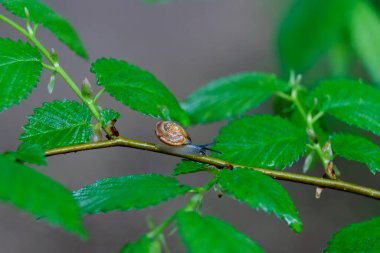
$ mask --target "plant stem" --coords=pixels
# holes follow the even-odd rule
[[[166,241],[165,237],[166,236],[162,233],[158,235],[158,238],[163,248],[165,253],[170,253],[170,250]],[[149,215],[147,218],[147,223],[150,230],[153,231],[156,229],[156,225],[155,225],[151,216]]]
[[[216,183],[217,179],[215,176],[214,178],[209,181],[204,187],[193,188],[193,190],[197,189],[195,190],[197,191],[190,191],[187,193],[195,193],[190,199],[186,207],[181,209],[181,210],[188,211],[194,211],[195,208],[199,207],[202,203],[203,198],[206,192]],[[164,237],[163,232],[175,219],[176,215],[176,213],[175,213],[165,220],[159,225],[155,227],[152,220],[148,218],[148,224],[151,231],[148,235],[149,237],[154,239],[158,237],[161,241],[164,247],[166,252],[170,252],[169,248],[168,248]]]
[[[174,221],[176,217],[176,213],[175,213],[161,223],[160,225],[156,226],[154,230],[153,230],[147,235],[151,238],[155,238],[154,239],[158,236],[162,234],[165,229]]]
[[[90,110],[92,114],[97,120],[99,122],[101,122],[101,118],[99,110],[93,100],[87,99],[83,96],[80,89],[66,72],[54,58],[51,53],[43,46],[35,36],[34,33],[29,33],[28,31],[12,20],[0,14],[0,20],[1,20],[9,25],[14,28],[23,35],[31,42],[37,47],[37,48],[45,57],[52,66],[45,64],[42,65],[49,70],[57,72],[74,92],[83,102]],[[103,128],[109,136],[114,136],[104,125]]]
[[[42,63],[42,65],[43,67],[52,71],[56,71],[55,67],[45,63]]]
[[[95,96],[93,100],[94,103],[96,103],[96,102],[105,91],[105,88],[102,88]]]
[[[258,168],[250,166],[235,164],[216,158],[208,156],[199,156],[187,154],[182,154],[163,149],[154,144],[126,138],[121,136],[110,140],[81,144],[56,148],[45,151],[45,156],[50,156],[71,153],[81,151],[105,148],[114,147],[127,147],[160,153],[183,158],[193,161],[216,166],[221,169],[243,168],[256,170],[275,179],[288,181],[311,185],[343,191],[349,192],[375,199],[380,199],[380,191],[378,190],[358,185],[340,180],[335,180],[310,176],[301,174],[280,171],[268,169]]]
[[[291,100],[294,104],[300,113],[303,118],[305,119],[308,126],[309,128],[309,125],[307,119],[307,114],[298,98],[298,88],[296,87],[294,88],[293,88],[291,96],[292,100]]]
[[[265,169],[242,165],[234,164],[228,162],[217,158],[205,156],[199,156],[175,153],[171,151],[164,150],[153,144],[129,139],[122,137],[118,137],[111,140],[82,144],[51,149],[46,151],[46,156],[49,156],[87,150],[97,149],[118,146],[140,149],[180,157],[193,161],[213,165],[219,168],[228,169],[239,167],[256,170],[261,172],[276,179],[290,181],[349,192],[377,199],[380,199],[380,191],[362,186],[339,180],[334,180],[309,176],[305,175],[287,172]],[[48,65],[44,66],[59,73],[69,86],[90,110],[95,118],[100,122],[100,114],[96,105],[91,101],[83,97],[79,88],[71,78],[59,64],[55,62],[50,52],[39,42],[35,36],[12,20],[0,14],[0,20],[1,20],[17,30],[35,45],[45,57],[54,67]],[[299,101],[297,96],[295,96],[294,103],[308,124],[308,116]],[[323,161],[323,153],[319,143],[316,147],[318,153]],[[313,125],[314,121],[307,127],[313,130]],[[168,220],[169,223],[173,220]]]
[[[101,118],[100,113],[97,107],[92,101],[85,98],[82,94],[80,89],[79,88],[70,77],[64,70],[62,67],[58,66],[57,68],[56,66],[56,70],[71,88],[90,110],[93,115],[98,121],[99,122],[101,122]],[[107,131],[105,127],[104,129]],[[111,134],[109,133],[107,132],[107,134]],[[112,135],[113,134],[109,135],[112,136]]]
[[[314,129],[314,124],[319,118],[323,116],[323,112],[318,113],[315,117],[312,116],[310,112],[306,112],[306,111],[302,105],[298,97],[298,89],[299,91],[298,85],[294,85],[293,88],[291,95],[291,100],[303,118],[306,124],[306,129],[310,137],[311,141],[312,143],[313,141],[312,147],[317,153],[323,164],[326,171],[326,169],[329,162],[329,161],[324,154],[324,153],[316,135],[316,133]]]

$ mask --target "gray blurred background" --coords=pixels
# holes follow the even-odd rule
[[[71,0],[60,1],[46,0],[48,4],[71,22],[80,35],[92,59],[105,56],[124,59],[154,73],[181,101],[195,89],[208,81],[221,76],[248,70],[278,72],[274,41],[277,26],[290,1],[240,0],[184,0],[164,5],[145,5],[136,0],[83,0],[79,1]],[[251,209],[226,197],[220,199],[210,191],[204,202],[204,213],[214,215],[231,223],[261,245],[266,252],[321,252],[332,234],[343,226],[353,222],[362,221],[379,214],[379,202],[351,194],[326,190],[318,201],[314,198],[315,187],[284,182],[280,182],[288,191],[294,201],[304,225],[302,233],[297,235],[273,215]],[[0,253],[33,252],[45,253],[58,252],[87,252],[91,253],[116,252],[128,241],[134,241],[143,233],[147,232],[146,216],[150,214],[157,223],[185,204],[187,198],[183,197],[145,211],[117,212],[85,217],[85,224],[90,236],[89,242],[81,240],[15,209],[7,204],[0,204]],[[48,158],[49,166],[38,169],[74,190],[103,177],[116,177],[134,173],[155,172],[169,174],[179,160],[168,156],[123,148],[106,149]],[[32,114],[32,108],[41,106],[41,102],[67,98],[76,99],[70,89],[59,78],[52,96],[47,91],[49,75],[45,73],[38,88],[33,91],[28,100],[0,115],[0,150],[16,149],[19,143],[17,139],[22,131],[21,127],[27,122],[26,115]],[[156,142],[153,132],[154,120],[132,111],[105,95],[99,101],[102,106],[116,108],[122,116],[117,126],[122,135],[141,140]],[[89,63],[79,59],[47,32],[41,29],[38,35],[47,47],[54,47],[58,53],[62,65],[78,84],[87,76],[94,84],[94,78],[89,72]],[[379,179],[370,175],[368,169],[356,163],[346,166],[338,160],[345,179],[370,186],[380,188]],[[205,143],[217,135],[218,130],[225,122],[203,126],[192,127],[189,131],[195,143]],[[207,181],[209,174],[180,176],[180,180],[185,183],[199,185]],[[178,237],[174,234],[168,240],[173,252],[186,252]],[[0,37],[20,38],[13,30],[0,23]],[[265,112],[271,112],[269,102],[259,109]],[[299,162],[290,171],[301,172],[301,166]],[[322,171],[319,167],[313,174],[321,177]]]

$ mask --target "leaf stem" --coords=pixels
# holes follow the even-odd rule
[[[42,63],[42,66],[45,68],[50,70],[54,72],[55,71],[56,71],[55,67],[45,63]]]
[[[275,95],[288,101],[293,101],[291,96],[283,92],[276,92]]]
[[[52,66],[43,63],[44,67],[52,71],[57,72],[74,92],[83,102],[90,110],[92,114],[97,120],[99,122],[101,122],[101,118],[99,110],[93,100],[86,99],[82,94],[80,89],[75,83],[72,79],[60,65],[58,61],[54,59],[53,55],[43,46],[35,36],[34,33],[29,33],[28,31],[12,20],[0,14],[0,20],[1,20],[18,31],[37,47],[37,48],[45,57]],[[103,128],[109,136],[114,136],[104,125]]]
[[[102,88],[95,96],[93,100],[94,103],[96,103],[96,102],[105,91],[105,88]]]
[[[155,239],[162,234],[165,229],[174,221],[176,217],[176,213],[175,213],[170,216],[170,217],[165,220],[159,225],[154,228],[149,234],[148,232],[148,237]]]
[[[165,253],[170,253],[170,250],[166,241],[165,236],[162,232],[161,234],[157,235],[158,237],[158,239],[163,248]],[[152,218],[153,217],[149,215],[147,218],[147,223],[150,230],[153,231],[157,227],[154,223]]]
[[[299,102],[298,93],[298,88],[297,86],[293,88],[291,95],[292,100],[291,100],[294,104],[302,116],[306,121],[307,117],[307,114],[300,101]],[[311,127],[313,126],[309,126],[307,127]],[[308,121],[307,123],[309,123]]]
[[[80,89],[74,82],[71,78],[65,71],[61,66],[57,66],[59,67],[56,67],[56,70],[66,82],[74,92],[83,102],[90,110],[93,115],[97,120],[99,122],[101,122],[101,118],[100,113],[97,107],[93,101],[91,101],[85,98],[82,94]],[[111,134],[109,133],[107,132],[107,134]],[[105,128],[104,128],[105,130],[107,129]]]
[[[201,205],[202,205],[203,198],[206,192],[216,183],[217,179],[218,178],[214,177],[203,187],[194,188],[192,189],[196,191],[189,191],[189,193],[195,193],[190,199],[188,203],[185,208],[179,209],[181,210],[188,211],[192,211]],[[148,218],[148,224],[151,230],[151,232],[147,234],[150,238],[155,239],[158,237],[163,243],[165,248],[166,248],[166,252],[170,252],[166,244],[166,242],[163,235],[163,231],[175,220],[176,214],[177,213],[174,213],[168,218],[159,225],[155,227],[152,220]]]
[[[312,122],[313,124],[321,118],[324,114],[324,113],[325,112],[321,111],[319,112],[312,118]]]
[[[299,112],[305,121],[306,125],[306,129],[309,135],[310,140],[313,144],[312,143],[312,148],[316,151],[322,162],[326,171],[329,161],[326,157],[319,142],[318,143],[318,138],[314,129],[314,124],[319,118],[323,116],[323,112],[319,112],[313,117],[311,112],[306,112],[306,111],[302,105],[298,97],[298,92],[300,88],[299,84],[293,84],[293,88],[291,94],[292,101]]]
[[[380,191],[378,190],[340,180],[334,180],[326,178],[322,178],[300,174],[267,169],[235,164],[216,158],[208,156],[200,156],[176,153],[175,152],[163,149],[154,144],[126,138],[121,136],[110,140],[101,141],[62,147],[51,149],[45,152],[45,156],[51,156],[76,152],[81,151],[97,149],[113,147],[126,147],[144,150],[179,157],[193,161],[216,166],[221,169],[229,169],[238,167],[241,168],[252,169],[260,172],[275,179],[311,185],[343,191],[352,193],[376,199],[380,199]]]

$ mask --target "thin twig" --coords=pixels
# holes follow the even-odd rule
[[[60,65],[60,63],[56,60],[54,58],[51,52],[44,47],[41,43],[36,37],[35,34],[29,32],[21,26],[6,16],[0,15],[0,21],[4,22],[15,29],[27,38],[42,54],[52,66],[43,63],[43,66],[48,69],[59,74],[73,91],[82,101],[89,109],[92,114],[97,120],[99,122],[101,122],[101,117],[100,112],[97,106],[92,99],[87,99],[82,95],[81,90],[76,84],[73,80]],[[110,136],[112,136],[112,132],[107,129],[106,126],[102,126],[105,132]]]
[[[151,143],[134,140],[123,137],[120,136],[110,140],[101,141],[62,147],[47,150],[45,154],[47,156],[51,156],[76,152],[81,151],[97,149],[113,147],[126,147],[150,151],[184,158],[193,161],[213,165],[221,169],[242,168],[252,169],[258,171],[275,179],[288,181],[311,185],[343,191],[349,192],[375,199],[380,199],[380,191],[378,190],[340,180],[335,180],[310,176],[301,174],[280,171],[236,164],[231,163],[220,159],[208,156],[200,156],[176,153],[170,150],[163,149],[156,145]]]

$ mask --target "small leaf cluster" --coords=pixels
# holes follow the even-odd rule
[[[0,19],[16,29],[27,38],[29,42],[17,41],[7,38],[0,38],[0,111],[5,110],[25,99],[38,84],[42,70],[51,71],[52,75],[60,75],[81,101],[64,99],[44,103],[31,114],[20,138],[21,144],[17,151],[6,151],[0,155],[0,199],[39,218],[46,220],[82,237],[88,238],[82,220],[84,216],[115,211],[125,211],[148,208],[181,196],[189,198],[188,204],[172,213],[164,222],[153,227],[135,242],[129,242],[121,248],[121,252],[161,252],[165,230],[173,224],[189,252],[265,252],[259,245],[232,225],[218,218],[202,214],[203,196],[214,189],[220,194],[246,204],[251,208],[273,214],[298,234],[302,231],[301,219],[289,194],[279,183],[254,167],[272,170],[285,170],[305,156],[305,171],[311,171],[312,159],[322,163],[326,177],[336,176],[329,169],[337,156],[366,164],[373,174],[380,170],[379,147],[369,138],[357,135],[353,131],[337,132],[329,125],[328,117],[333,117],[351,126],[351,130],[360,128],[373,138],[380,135],[380,90],[356,80],[329,80],[321,82],[311,92],[302,86],[299,78],[293,75],[289,80],[282,80],[269,73],[251,72],[237,73],[211,81],[202,86],[181,103],[158,78],[149,72],[122,59],[100,58],[92,63],[90,70],[95,75],[99,93],[94,97],[87,81],[81,91],[59,64],[57,53],[46,49],[36,37],[36,30],[39,24],[45,27],[79,56],[87,59],[87,54],[76,32],[68,22],[49,7],[37,0],[0,0],[5,9],[17,16],[26,20],[25,28],[0,14]],[[174,169],[172,175],[150,174],[128,175],[116,178],[104,178],[72,192],[63,185],[31,167],[46,165],[45,151],[75,145],[89,143],[94,136],[100,139],[102,130],[110,139],[117,138],[115,123],[121,114],[111,109],[102,109],[96,99],[105,91],[122,104],[142,114],[162,120],[174,121],[185,127],[219,121],[226,122],[215,139],[211,156],[228,161],[233,168],[220,168],[187,160],[180,161]],[[374,252],[380,248],[379,219],[375,218],[369,221],[348,226],[336,234],[326,247],[326,252],[345,252],[349,249],[364,249]],[[205,186],[182,185],[175,176],[203,171],[212,174],[212,179]],[[255,109],[272,97],[282,107],[276,109],[277,115],[255,113]],[[338,25],[345,12],[331,18]],[[352,1],[347,1],[340,8],[349,10]],[[294,66],[303,60],[297,59],[290,63]],[[295,12],[305,7],[299,4]]]

